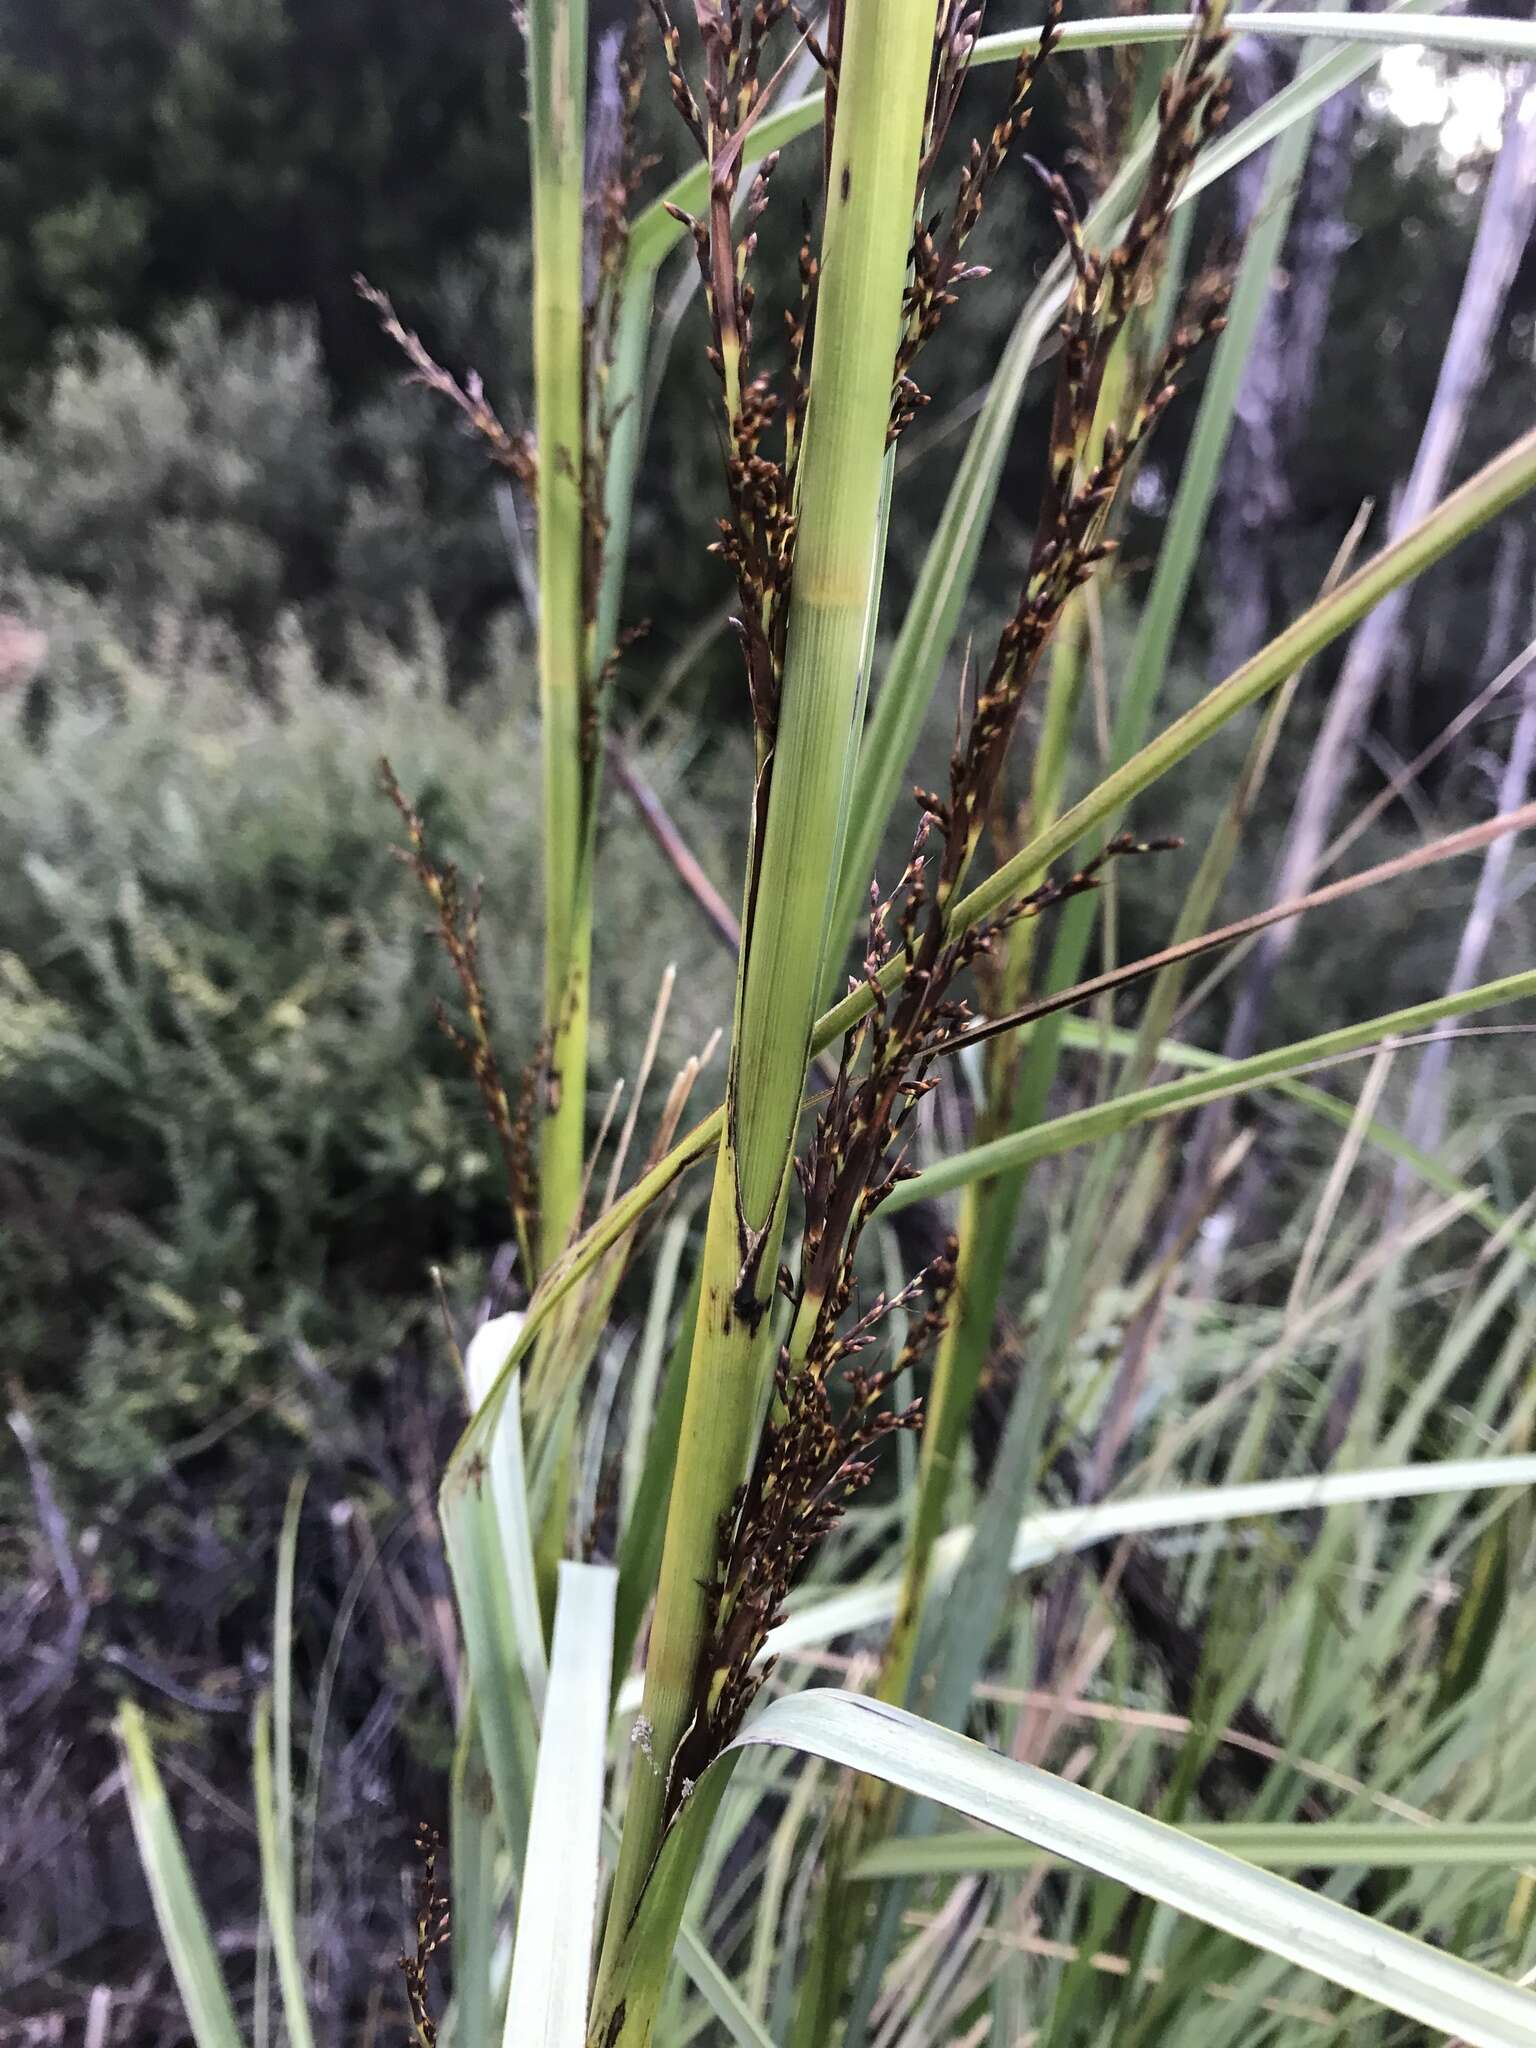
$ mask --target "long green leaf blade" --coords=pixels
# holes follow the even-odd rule
[[[500,1836],[495,1817],[493,1792],[480,1741],[473,1694],[465,1701],[451,1775],[452,1940],[454,1963],[454,1995],[451,2010],[453,2048],[479,2048],[491,2040],[496,1923],[499,1903],[496,1869]]]
[[[1063,1554],[1132,1535],[1342,1506],[1430,1496],[1536,1486],[1536,1457],[1524,1454],[1297,1475],[1245,1484],[1184,1489],[1112,1500],[1090,1506],[1037,1511],[1019,1520],[1012,1537],[1009,1565],[1018,1574]],[[894,1580],[872,1581],[807,1603],[769,1634],[763,1658],[781,1657],[877,1626],[895,1614],[901,1586]],[[953,1580],[973,1539],[970,1526],[950,1530],[936,1545],[932,1572],[938,1590]],[[618,1711],[633,1712],[639,1703],[638,1686],[627,1686],[619,1692]]]
[[[1354,45],[1348,54],[1362,71],[1375,61],[1380,48],[1415,45],[1490,59],[1524,60],[1536,52],[1536,34],[1529,23],[1501,17],[1475,16],[1420,22],[1401,19],[1410,9],[1399,7],[1376,15],[1348,12],[1246,12],[1229,15],[1226,26],[1234,33],[1293,39],[1315,36]],[[1065,51],[1183,41],[1197,19],[1188,12],[1091,19],[1062,26],[1058,46]],[[652,270],[681,237],[681,227],[666,211],[668,203],[689,212],[698,208],[707,196],[707,172],[694,168],[680,177],[635,219],[631,233],[631,263]],[[753,148],[760,156],[780,148],[816,127],[823,116],[822,94],[818,91],[767,114],[753,130]],[[1039,30],[1025,30],[981,38],[973,60],[979,64],[1011,62]]]
[[[602,1807],[616,1573],[611,1567],[561,1562],[546,1712],[535,1781],[507,2008],[504,2048],[580,2048],[585,2035],[600,1873]]]
[[[1408,1870],[1437,1866],[1507,1868],[1536,1860],[1536,1825],[1504,1822],[1412,1824],[1399,1821],[1386,1823],[1217,1823],[1191,1826],[1180,1831],[1266,1869],[1365,1867]],[[956,1875],[968,1872],[1002,1873],[1035,1870],[1051,1858],[1031,1843],[995,1832],[971,1829],[915,1838],[893,1838],[866,1850],[851,1874],[863,1880]]]
[[[131,1822],[159,1928],[197,2048],[241,2048],[240,2033],[209,1930],[155,1761],[142,1712],[133,1702],[123,1702],[115,1722],[125,1761],[124,1781]]]
[[[736,1746],[785,1746],[870,1775],[1043,1848],[1408,2017],[1480,2048],[1536,2048],[1536,1996],[1182,1832],[881,1702],[834,1690],[780,1697],[738,1736]]]
[[[263,1883],[284,2015],[291,2048],[314,2048],[306,1995],[297,1920],[292,1741],[293,1657],[293,1610],[299,1524],[306,1482],[301,1474],[291,1485],[278,1544],[274,1607],[272,1694],[258,1700],[254,1728],[254,1788]]]
[[[479,1726],[503,1837],[516,1858],[525,1844],[537,1737],[537,1724],[518,1647],[504,1565],[484,1472],[453,1477],[441,1491],[439,1514],[463,1634],[471,1686],[478,1705]]]
[[[542,1709],[548,1667],[536,1577],[532,1521],[525,1464],[518,1383],[515,1379],[508,1388],[487,1452],[492,1502],[519,1654],[536,1712]],[[477,1411],[494,1384],[503,1360],[522,1327],[522,1315],[514,1312],[484,1322],[473,1334],[465,1351],[465,1375],[471,1406]]]
[[[1451,1017],[1536,995],[1536,969],[1505,977],[1187,1077],[1134,1092],[1002,1137],[937,1163],[896,1189],[886,1205],[891,1211],[999,1172],[1044,1158],[1125,1129],[1142,1121],[1241,1093],[1276,1078],[1286,1077]]]
[[[253,1722],[253,1779],[258,1841],[264,1894],[278,1976],[284,2019],[291,2048],[313,2048],[314,2036],[307,2004],[295,1915],[294,1876],[290,1820],[285,1831],[281,1785],[284,1775],[284,1746],[279,1742],[274,1762],[272,1695],[264,1692],[258,1699]]]

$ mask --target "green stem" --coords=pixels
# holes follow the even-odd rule
[[[871,594],[877,579],[883,468],[936,0],[851,0],[846,16],[837,124],[830,170],[786,652],[765,813],[751,849],[726,1110],[706,1233],[702,1290],[647,1665],[644,1711],[655,1769],[637,1771],[628,1804],[595,2010],[593,2040],[605,2048],[647,2040],[652,2019],[641,2002],[627,2003],[622,1944],[666,1828],[666,1769],[687,1727],[707,1628],[707,1587],[716,1563],[720,1521],[744,1475],[761,1417],[768,1320],[837,875]]]
[[[564,1248],[578,1211],[583,1164],[591,927],[590,891],[582,886],[589,789],[582,734],[586,649],[583,595],[583,174],[587,0],[530,0],[528,32],[533,234],[533,316],[538,460],[539,667],[543,738],[545,957],[544,1024],[549,1083],[540,1139],[540,1264],[546,1268]]]

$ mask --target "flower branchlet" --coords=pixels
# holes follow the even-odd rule
[[[414,1952],[400,1955],[399,1966],[405,1977],[407,2002],[415,2035],[422,2048],[436,2048],[438,2028],[430,2003],[430,1970],[433,1957],[450,1943],[451,1921],[449,1901],[439,1885],[436,1866],[442,1843],[436,1832],[423,1822],[417,1832],[415,1844],[423,1866],[417,1885]]]
[[[436,862],[428,851],[423,820],[403,793],[387,759],[380,764],[381,782],[404,824],[409,844],[395,852],[415,875],[435,913],[436,933],[463,992],[467,1031],[455,1024],[441,1000],[435,1006],[439,1025],[464,1058],[474,1080],[501,1153],[512,1220],[525,1275],[534,1276],[533,1249],[537,1241],[538,1191],[533,1135],[541,1060],[537,1055],[523,1071],[515,1105],[503,1078],[494,1048],[491,1012],[480,969],[479,946],[480,893],[477,887],[465,901],[456,865]]]
[[[1210,26],[1217,12],[1209,3],[1202,11],[1202,21],[1159,89],[1157,132],[1148,169],[1132,217],[1113,248],[1105,255],[1086,248],[1066,182],[1031,158],[1025,158],[1044,187],[1073,266],[1073,285],[1061,331],[1063,349],[1053,408],[1046,489],[1031,567],[1034,576],[1059,544],[1068,508],[1082,495],[1095,454],[1093,426],[1111,356],[1133,310],[1151,290],[1172,218],[1200,150],[1226,118],[1231,90],[1221,63],[1228,39],[1222,30]],[[1141,439],[1156,417],[1155,410],[1132,430]],[[1168,381],[1165,376],[1148,387],[1153,400]],[[1121,443],[1120,468],[1131,451]]]
[[[589,803],[595,788],[599,734],[620,645],[603,653],[592,646],[597,619],[607,537],[605,485],[617,410],[611,400],[611,379],[629,231],[630,203],[653,159],[639,154],[636,125],[644,78],[638,38],[607,38],[599,51],[587,166],[582,354],[583,442],[578,458],[582,522],[582,606],[590,653],[583,678],[580,732]],[[435,361],[418,334],[401,323],[388,296],[359,275],[353,280],[360,295],[377,312],[382,328],[410,364],[408,379],[447,401],[485,445],[491,459],[532,503],[538,490],[539,455],[531,429],[507,430],[489,401],[479,374],[470,369],[461,381]]]
[[[945,312],[956,303],[960,285],[987,277],[988,266],[967,263],[965,247],[979,223],[990,189],[1029,122],[1035,80],[1053,52],[1059,31],[1064,0],[1050,0],[1037,43],[1020,54],[1013,72],[1007,102],[986,140],[971,139],[952,206],[924,220],[925,191],[953,117],[981,29],[983,10],[966,0],[942,0],[936,25],[935,54],[917,192],[910,279],[904,299],[902,336],[896,361],[890,439],[895,440],[928,400],[910,374],[917,356],[936,331]]]
[[[1224,275],[1202,274],[1188,293],[1160,360],[1146,372],[1120,420],[1100,418],[1106,375],[1131,313],[1149,291],[1171,217],[1201,147],[1224,116],[1228,91],[1219,65],[1225,37],[1200,30],[1161,88],[1159,129],[1143,191],[1122,236],[1106,255],[1087,248],[1067,186],[1059,176],[1026,158],[1045,189],[1072,264],[1072,284],[1061,328],[1062,345],[1053,407],[1046,482],[1028,566],[1014,611],[1002,630],[966,735],[952,762],[945,852],[937,891],[946,910],[966,872],[988,819],[1019,710],[1068,601],[1116,547],[1107,536],[1108,521],[1134,459],[1175,395],[1179,376],[1197,348],[1222,330],[1230,290]]]
[[[537,459],[534,436],[530,430],[508,431],[490,404],[478,372],[469,370],[462,383],[436,362],[416,332],[403,326],[388,295],[359,274],[352,279],[359,296],[377,312],[383,333],[395,343],[411,367],[406,381],[426,389],[442,398],[459,413],[471,431],[484,442],[491,460],[533,500],[537,486]]]
[[[758,1660],[769,1631],[783,1616],[785,1596],[805,1561],[874,1473],[873,1455],[884,1436],[918,1425],[921,1404],[892,1409],[890,1390],[935,1344],[954,1279],[954,1243],[891,1301],[881,1297],[831,1342],[798,1360],[786,1345],[776,1368],[773,1411],[765,1427],[751,1475],[722,1519],[720,1562],[709,1590],[708,1629],[697,1672],[694,1716],[673,1757],[668,1775],[667,1812],[674,1815],[708,1764],[730,1742],[772,1666]],[[859,1359],[893,1310],[909,1311],[908,1336],[888,1367],[870,1370]]]
[[[930,1354],[943,1330],[955,1279],[956,1241],[890,1300],[881,1294],[863,1311],[857,1307],[857,1257],[863,1233],[885,1199],[910,1172],[903,1157],[907,1129],[918,1104],[934,1085],[930,1067],[970,1021],[969,1009],[949,991],[962,970],[986,954],[1009,926],[1099,885],[1107,865],[1124,854],[1155,851],[1177,842],[1141,842],[1121,834],[1080,871],[1047,881],[992,920],[948,939],[925,883],[926,838],[940,817],[926,809],[911,859],[892,898],[873,893],[864,974],[872,1008],[844,1039],[837,1076],[797,1173],[805,1214],[798,1279],[785,1268],[779,1284],[794,1306],[790,1337],[777,1359],[773,1402],[751,1475],[721,1522],[719,1566],[709,1592],[709,1628],[697,1666],[693,1716],[669,1770],[669,1814],[681,1804],[681,1783],[695,1780],[730,1741],[768,1672],[759,1657],[800,1567],[874,1473],[874,1454],[885,1435],[920,1426],[920,1402],[893,1409],[887,1399],[895,1385]],[[864,1359],[894,1309],[908,1315],[906,1340],[888,1366],[871,1370]],[[894,956],[904,961],[903,978],[888,995],[881,974]]]
[[[671,209],[693,238],[710,328],[709,360],[720,379],[725,413],[727,516],[719,520],[716,546],[736,580],[740,610],[734,626],[741,641],[760,764],[771,754],[783,665],[795,534],[795,478],[807,400],[807,338],[814,308],[817,268],[807,223],[800,249],[800,303],[785,315],[785,361],[778,376],[755,372],[751,265],[778,155],[771,151],[755,170],[736,219],[746,145],[780,73],[764,77],[769,42],[776,27],[788,17],[828,74],[828,109],[835,104],[833,63],[791,0],[738,0],[697,10],[705,74],[697,96],[684,70],[681,37],[662,0],[649,0],[659,28],[673,102],[709,165],[709,208],[702,218]]]

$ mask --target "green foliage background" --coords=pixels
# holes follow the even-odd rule
[[[404,652],[356,630],[357,681],[323,686],[301,629],[289,616],[255,662],[217,625],[162,618],[158,666],[147,669],[78,591],[63,608],[77,637],[54,661],[42,731],[28,740],[13,716],[0,766],[0,825],[19,862],[0,915],[0,1163],[7,1215],[0,1270],[20,1385],[69,1429],[48,1433],[73,1498],[121,1511],[219,1420],[220,1457],[231,1467],[291,1456],[309,1433],[317,1384],[382,1373],[403,1335],[433,1315],[429,1266],[493,1247],[506,1228],[499,1165],[461,1062],[433,1019],[433,994],[452,995],[424,909],[391,851],[397,824],[377,785],[377,757],[386,752],[427,819],[437,854],[492,877],[486,900],[485,970],[509,1063],[529,1053],[526,987],[536,972],[537,752],[526,729],[526,658],[510,621],[451,705],[442,645],[424,609],[415,646]],[[644,953],[599,961],[596,1071],[603,1086],[634,1065],[663,964],[675,960],[683,986],[667,1042],[675,1052],[701,1042],[728,993],[727,962],[632,819],[616,818],[602,880],[627,927],[646,933]],[[713,828],[689,800],[695,842],[708,849]],[[659,755],[648,764],[664,788],[674,768]],[[457,1276],[472,1299],[482,1280],[472,1266]]]

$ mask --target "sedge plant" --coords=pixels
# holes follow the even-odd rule
[[[1187,970],[1274,920],[1316,912],[1527,827],[1529,805],[1251,919],[1212,928],[1216,897],[1301,669],[1536,483],[1536,431],[1513,444],[1376,556],[1343,560],[1312,607],[1183,714],[1155,729],[1164,669],[1276,229],[1236,280],[1189,261],[1189,202],[1265,141],[1302,149],[1307,118],[1385,43],[1425,38],[1502,59],[1531,53],[1528,24],[1387,14],[1127,17],[992,37],[958,0],[841,0],[815,20],[784,0],[703,0],[684,21],[656,2],[650,43],[698,165],[641,208],[639,46],[618,67],[618,152],[588,147],[585,6],[533,0],[526,19],[534,230],[535,433],[507,434],[475,379],[449,376],[373,294],[418,377],[470,419],[535,516],[545,785],[545,987],[522,1085],[501,1065],[479,978],[477,913],[397,783],[389,782],[464,1001],[459,1036],[502,1148],[524,1305],[476,1331],[463,1363],[471,1413],[439,1498],[465,1653],[446,1851],[430,1842],[404,1987],[419,2039],[623,2048],[708,2037],[746,2042],[1312,2037],[1389,2015],[1495,2048],[1536,2043],[1536,1899],[1510,1865],[1536,1853],[1476,1747],[1531,1673],[1512,1616],[1529,1613],[1512,1498],[1536,1479],[1527,1360],[1536,1324],[1529,1216],[1319,1087],[1316,1075],[1373,1047],[1536,995],[1528,969],[1228,1064],[1173,1035]],[[640,447],[650,301],[659,262],[679,242],[696,265],[722,452],[716,549],[733,582],[754,768],[723,1101],[684,1131],[702,1057],[677,1071],[644,1164],[629,1174],[636,1108],[593,1136],[585,1105],[599,776]],[[1344,1133],[1284,1311],[1240,1324],[1235,1378],[1148,1364],[1171,1329],[1203,1358],[1200,1320],[1151,1224],[1171,1119],[1192,1105],[1260,1090]],[[925,349],[983,278],[972,239],[1003,176],[1036,191],[1061,253],[1029,293],[885,664],[877,658],[886,517]],[[1214,341],[1219,354],[1101,778],[1075,789],[1069,744],[1120,500],[1177,387]],[[1135,800],[1255,706],[1264,722],[1167,948],[1083,976],[1095,918],[1116,868],[1174,850],[1132,829]],[[274,1695],[253,1730],[266,1916],[289,2040],[311,2039],[292,1787],[294,1502],[283,1535]],[[1025,149],[1041,80],[1094,42],[1170,52],[1136,97],[1122,166],[1084,218],[1067,180]],[[121,1721],[130,1809],[198,2048],[240,2032],[138,1711]],[[1015,601],[983,653],[950,654],[1026,378],[1054,335],[1052,420]],[[756,300],[757,238],[774,231],[779,153],[821,125],[822,187],[776,344]],[[1026,1334],[1002,1299],[1025,1172],[1086,1147],[1090,1162],[1042,1251],[1042,1301]],[[946,678],[958,705],[948,781],[919,794],[893,887],[872,878],[915,727]],[[661,1230],[644,1336],[623,1396],[608,1324],[651,1223],[695,1165],[709,1176],[694,1272],[686,1207]],[[1408,1368],[1401,1293],[1370,1281],[1430,1245],[1463,1282],[1438,1351]],[[1231,36],[1250,29],[1311,39],[1292,84],[1244,124],[1225,123]],[[1340,1470],[1306,1458],[1362,1345],[1398,1389]],[[1352,1164],[1377,1147],[1421,1177],[1429,1204],[1378,1246],[1346,1197]],[[1291,1392],[1293,1457],[1271,1472],[1265,1431],[1232,1426],[1244,1386],[1272,1389],[1323,1347]],[[985,1063],[969,1139],[934,1156],[929,1116],[975,1048]],[[927,1260],[907,1260],[891,1219],[964,1192]],[[890,1505],[871,1487],[885,1439],[918,1439],[914,1496]],[[1112,1078],[1096,1101],[1061,1109],[1051,1084],[1086,1049]],[[1429,1575],[1467,1587],[1449,1645],[1419,1623]],[[1082,1558],[1044,1621],[1013,1589],[1059,1557]],[[1083,1006],[1145,986],[1141,1032],[1082,1021]],[[1010,759],[1043,697],[1023,819],[1009,821]],[[1057,1769],[1061,1723],[1096,1711],[1116,1733]],[[582,1486],[620,1446],[616,1531]],[[1159,1539],[1180,1528],[1201,1545],[1180,1596]],[[972,73],[995,105],[974,143],[957,141]],[[804,51],[823,73],[819,92],[781,104],[781,83]],[[1326,1256],[1343,1214],[1363,1246],[1352,1269]],[[1470,1358],[1485,1366],[1471,1407],[1454,1406]],[[665,990],[636,1095],[661,1043]]]

